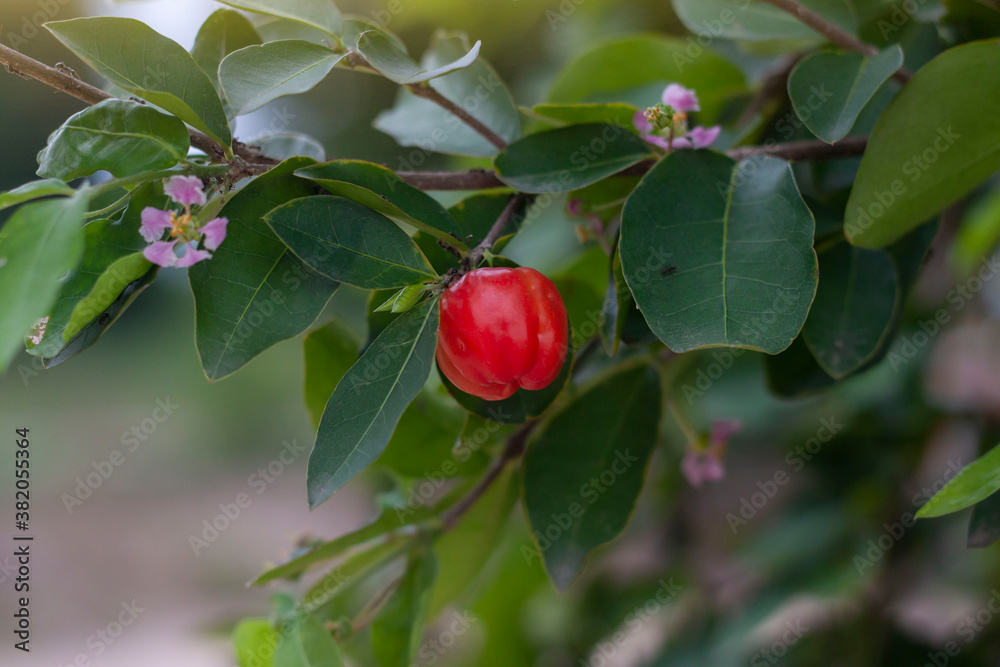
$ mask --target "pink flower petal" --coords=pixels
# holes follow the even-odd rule
[[[664,149],[665,150],[669,147],[668,138],[657,135],[645,135],[641,138],[646,142]],[[675,142],[675,148],[676,146],[676,139]]]
[[[570,200],[567,204],[567,211],[570,215],[575,216],[580,216],[584,213],[583,206],[583,199],[575,198]]]
[[[706,128],[699,126],[694,128],[688,133],[687,137],[691,142],[694,148],[698,149],[710,146],[718,137],[721,132],[721,127],[717,126]]]
[[[733,435],[739,432],[742,428],[742,423],[738,420],[720,420],[713,423],[709,438],[711,445],[719,445],[725,443]]]
[[[674,108],[676,111],[685,113],[695,111],[700,111],[700,104],[695,91],[687,88],[679,84],[672,83],[663,91],[662,98],[663,103]]]
[[[716,482],[722,480],[725,476],[725,469],[721,461],[712,456],[706,456],[701,466],[702,480],[709,482]]]
[[[672,144],[673,149],[691,149],[692,145],[689,139],[685,137],[675,138]]]
[[[200,230],[204,234],[203,247],[211,251],[215,250],[219,247],[226,237],[228,220],[225,218],[216,218],[203,225]]]
[[[144,257],[149,261],[162,267],[171,267],[176,265],[178,260],[174,251],[177,241],[158,241],[148,246],[143,252]]]
[[[193,205],[204,206],[207,201],[202,182],[198,177],[192,176],[174,176],[164,182],[164,193],[176,203],[187,206]]]
[[[140,233],[147,242],[151,243],[160,240],[165,230],[171,228],[171,216],[170,212],[150,207],[146,207],[141,213],[141,222]]]
[[[212,258],[212,254],[205,250],[200,250],[195,248],[189,244],[186,251],[185,255],[177,259],[176,268],[184,268],[189,267],[201,261]]]
[[[633,124],[636,130],[642,134],[648,134],[652,132],[652,126],[646,119],[643,110],[637,110],[633,117]]]
[[[698,489],[703,483],[702,472],[698,453],[693,450],[688,450],[682,460],[680,468],[683,474],[691,486]]]

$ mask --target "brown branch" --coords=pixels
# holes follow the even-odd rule
[[[502,188],[509,188],[506,184],[499,180],[493,171],[482,169],[473,169],[466,171],[401,171],[396,174],[409,184],[421,190],[430,191],[478,190]]]
[[[416,96],[426,99],[440,106],[463,122],[482,136],[501,151],[507,147],[507,142],[492,130],[470,114],[463,108],[442,95],[427,83],[407,85],[407,89]]]
[[[875,47],[860,41],[850,34],[827,20],[821,15],[802,5],[796,0],[762,0],[794,16],[804,24],[815,30],[832,43],[845,49],[857,52],[869,57],[875,55],[880,51]],[[899,82],[904,84],[910,80],[912,74],[904,68],[900,68],[893,75]]]
[[[868,136],[858,136],[848,137],[834,144],[811,140],[740,147],[727,151],[727,155],[733,159],[739,161],[758,156],[770,156],[792,161],[809,161],[861,156],[867,147]]]

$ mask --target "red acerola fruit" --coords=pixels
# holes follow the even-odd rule
[[[555,285],[541,273],[529,268],[483,268],[471,271],[445,290],[440,303],[440,325],[436,358],[441,370],[453,384],[464,392],[492,401],[508,398],[518,389],[540,390],[552,383],[559,374],[568,352],[568,319],[563,301]]]

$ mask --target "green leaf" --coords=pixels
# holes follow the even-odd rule
[[[968,528],[967,541],[967,548],[987,548],[1000,539],[1000,494],[994,494],[974,505]]]
[[[64,182],[56,179],[46,179],[31,182],[6,192],[0,193],[0,210],[45,197],[56,196],[72,196],[76,191]]]
[[[613,260],[611,276],[605,296],[604,307],[605,318],[600,331],[605,350],[612,357],[616,355],[627,324],[630,312],[636,310],[635,303],[624,277],[621,264],[620,252],[616,249]]]
[[[268,619],[245,619],[234,629],[233,638],[237,655],[237,660],[240,667],[273,667],[275,648],[283,641],[281,636],[272,626]]]
[[[271,134],[253,142],[264,155],[283,161],[295,157],[307,157],[319,162],[326,161],[326,152],[322,144],[315,139],[307,135],[293,132]]]
[[[361,341],[357,335],[338,319],[333,319],[324,326],[308,334],[304,340],[304,357],[305,375],[304,386],[305,402],[314,428],[318,427],[327,402],[340,381],[357,359]]]
[[[78,56],[116,85],[156,105],[205,133],[225,148],[231,145],[232,137],[223,106],[211,81],[191,55],[177,43],[159,34],[141,22],[133,19],[112,17],[93,17],[46,23],[45,27]]]
[[[338,37],[344,28],[341,15],[335,4],[330,0],[218,0],[223,4],[255,13],[291,20],[319,30],[334,37]]]
[[[345,46],[355,51],[358,51],[358,41],[361,35],[367,32],[374,31],[383,34],[386,38],[390,40],[395,48],[404,54],[408,52],[406,45],[398,36],[385,28],[379,23],[356,16],[351,16],[344,19],[344,28],[342,38]]]
[[[716,38],[750,41],[805,39],[821,39],[820,35],[791,14],[760,0],[673,0],[674,9],[685,26],[695,34]],[[851,8],[844,0],[798,0],[805,6],[851,34],[855,31],[855,23]]]
[[[411,285],[401,289],[397,292],[388,300],[376,309],[376,312],[382,312],[387,311],[398,314],[404,312],[415,305],[422,297],[426,291],[422,285]]]
[[[656,443],[661,403],[660,376],[651,366],[640,365],[615,372],[599,380],[552,417],[532,439],[523,463],[522,490],[523,503],[539,548],[525,558],[542,557],[551,580],[560,591],[566,590],[582,571],[591,552],[619,535],[628,523],[641,491],[648,461]]]
[[[394,220],[408,225],[454,244],[463,251],[467,247],[452,235],[461,231],[454,219],[437,201],[422,191],[408,184],[388,168],[369,162],[357,160],[336,160],[299,170],[296,175],[312,181],[334,194],[350,199]]]
[[[270,227],[305,264],[330,278],[366,289],[389,289],[436,279],[435,272],[411,238],[388,218],[360,204],[345,198],[326,195],[319,195],[295,200],[268,213],[265,217]]]
[[[300,40],[283,40],[243,48],[227,56],[219,66],[219,79],[226,98],[234,115],[239,116],[248,114],[283,96],[294,95],[306,92],[317,86],[346,54],[336,53],[325,47]]]
[[[970,44],[948,50],[923,67],[893,100],[877,121],[854,183],[846,211],[845,231],[852,244],[867,248],[880,248],[893,242],[975,188],[1000,168],[1000,42],[990,41]]]
[[[376,659],[381,667],[408,667],[414,663],[428,617],[431,590],[438,573],[437,559],[432,551],[427,550],[411,556],[406,572],[391,598],[379,612],[372,624],[372,645]]]
[[[842,242],[819,253],[820,281],[812,307],[803,329],[803,339],[821,367],[835,379],[840,379],[863,367],[888,345],[890,341],[899,290],[894,266],[885,252],[854,248]]]
[[[366,548],[347,557],[310,587],[302,597],[302,605],[310,609],[320,609],[326,607],[341,595],[399,557],[411,551],[417,543],[412,535],[404,536],[389,535],[386,539]]]
[[[533,193],[568,191],[588,185],[619,172],[652,156],[647,144],[635,134],[618,126],[601,124],[583,124],[536,133],[511,144],[494,159],[498,179],[519,191]]]
[[[394,107],[378,115],[373,124],[377,129],[391,136],[401,145],[429,148],[435,152],[480,157],[493,157],[499,151],[495,146],[434,102],[418,97],[401,88]],[[521,136],[520,115],[512,96],[493,67],[481,57],[466,67],[430,81],[429,85],[448,100],[460,106],[506,141],[512,142]],[[430,70],[438,69],[469,51],[468,39],[461,33],[437,32],[432,39],[430,47],[421,59],[421,67]],[[400,160],[400,169],[412,169],[405,157]],[[434,143],[428,147],[428,138]],[[417,153],[409,158],[415,161]]]
[[[453,60],[430,67],[419,65],[410,58],[405,52],[400,50],[396,42],[385,33],[379,30],[371,30],[360,34],[357,41],[357,49],[374,69],[390,80],[401,85],[418,84],[469,66],[475,61],[479,53],[481,42],[477,41],[473,47]]]
[[[313,616],[306,616],[293,622],[294,626],[289,635],[287,627],[281,633],[286,639],[279,644],[274,655],[274,667],[344,667],[344,661],[338,644],[320,620]]]
[[[638,305],[653,332],[676,353],[709,346],[742,347],[775,354],[788,347],[804,323],[817,288],[817,257],[812,247],[814,219],[800,196],[788,163],[770,158],[739,164],[715,152],[686,150],[673,152],[646,175],[627,202],[623,213],[620,249],[624,276]]]
[[[23,348],[25,336],[38,319],[48,314],[59,292],[61,279],[79,265],[84,249],[83,219],[88,199],[84,191],[71,198],[49,200],[29,204],[17,210],[0,230],[0,370],[4,369],[18,349]]]
[[[188,270],[196,307],[196,341],[203,367],[210,380],[218,380],[236,371],[270,346],[301,333],[314,322],[339,284],[305,266],[269,228],[263,218],[267,212],[294,199],[315,194],[310,184],[294,176],[294,170],[313,163],[306,157],[287,161],[249,183],[226,204],[219,215],[229,218],[228,235],[211,260],[197,264]]]
[[[632,129],[636,107],[629,104],[619,103],[587,103],[583,104],[542,104],[534,106],[531,110],[535,115],[543,117],[546,122],[550,119],[564,125],[587,124],[597,123],[618,125]]]
[[[440,379],[454,399],[469,412],[491,421],[502,424],[519,424],[542,415],[553,403],[567,385],[572,372],[575,351],[573,347],[574,341],[571,335],[569,342],[570,348],[560,373],[550,385],[540,390],[531,391],[519,388],[511,397],[498,401],[488,401],[460,390],[439,370]]]
[[[983,260],[990,256],[1000,243],[1000,187],[986,194],[966,212],[949,251],[951,265],[964,275],[970,275]],[[4,197],[0,196],[0,209]]]
[[[651,35],[630,35],[601,42],[569,64],[556,78],[545,101],[553,103],[598,102],[627,102],[644,106],[658,102],[660,93],[668,83],[675,82],[697,90],[704,118],[714,119],[730,97],[743,93],[746,87],[744,77],[740,70],[713,52],[693,49],[688,39],[662,37]],[[655,86],[657,91],[642,100],[624,100],[625,94],[640,87]]]
[[[316,443],[309,460],[307,483],[310,507],[316,507],[377,458],[385,448],[403,411],[421,390],[432,368],[435,351],[438,321],[438,301],[432,299],[400,316],[383,331],[340,382],[329,401],[318,431]]]
[[[786,350],[777,355],[764,357],[764,365],[768,389],[775,395],[786,398],[799,398],[832,386],[836,381],[821,368],[806,344],[803,336],[798,336]]]
[[[824,51],[804,58],[791,72],[787,84],[789,96],[797,115],[816,136],[829,143],[834,143],[848,135],[862,110],[880,88],[903,64],[903,51],[897,44],[870,57],[853,52]]]
[[[191,51],[192,56],[220,92],[219,75],[219,67],[224,58],[233,52],[254,45],[261,44],[262,38],[249,20],[239,12],[221,8],[208,17],[199,30]]]
[[[190,147],[190,137],[184,123],[176,117],[162,113],[148,106],[127,100],[109,99],[73,115],[49,137],[48,145],[38,156],[39,176],[70,180],[87,176],[104,169],[119,178],[173,166],[185,158]]]
[[[916,512],[917,518],[929,518],[942,516],[962,510],[983,500],[1000,490],[1000,447],[995,447],[978,459],[964,468]]]

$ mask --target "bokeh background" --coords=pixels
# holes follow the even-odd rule
[[[589,573],[586,591],[557,596],[537,572],[518,567],[517,535],[494,568],[500,579],[483,596],[495,609],[510,605],[508,655],[490,664],[576,665],[588,647],[655,592],[648,584],[677,569],[678,581],[706,592],[676,608],[654,607],[649,621],[606,664],[647,665],[690,605],[709,604],[729,619],[733,640],[770,648],[792,618],[816,629],[783,664],[877,664],[851,661],[851,650],[882,656],[886,664],[922,664],[927,649],[953,635],[964,615],[982,608],[996,589],[996,550],[965,551],[965,517],[907,529],[908,550],[893,551],[891,576],[866,579],[852,558],[911,506],[897,502],[939,479],[952,462],[969,463],[984,442],[995,443],[1000,403],[997,285],[989,284],[972,301],[952,313],[957,324],[895,369],[887,363],[821,397],[789,404],[767,394],[758,355],[741,355],[697,405],[695,419],[706,429],[713,419],[739,418],[745,427],[732,441],[726,482],[695,494],[678,486],[679,438],[655,457],[646,494],[631,528]],[[86,665],[218,667],[234,664],[229,632],[238,618],[266,613],[269,593],[244,585],[306,533],[331,537],[364,523],[374,511],[366,479],[358,480],[311,514],[305,500],[306,453],[313,437],[302,399],[301,339],[278,344],[232,378],[210,385],[201,371],[193,341],[193,303],[183,271],[166,271],[93,350],[46,372],[24,354],[0,381],[0,509],[9,509],[13,429],[31,428],[33,487],[32,653],[27,657],[0,646],[0,665]],[[643,0],[405,0],[388,25],[418,54],[436,28],[457,29],[484,41],[482,54],[495,65],[523,105],[538,101],[558,68],[587,45],[609,35],[644,29],[684,34],[668,3]],[[396,87],[376,77],[338,70],[307,96],[279,101],[241,121],[236,133],[245,141],[274,130],[293,129],[319,138],[331,158],[363,158],[396,167],[403,154],[390,138],[370,128],[373,116],[393,103]],[[54,6],[53,20],[88,15],[134,16],[189,48],[202,21],[220,5],[206,0],[78,1],[0,0],[0,37],[8,44],[12,33],[28,39],[17,48],[48,64],[63,62],[92,83],[98,79],[36,24]],[[36,152],[79,103],[42,85],[0,72],[0,191],[33,179]],[[774,501],[734,533],[725,519],[787,463],[786,456],[816,435],[823,419],[849,424]],[[943,253],[957,220],[946,220],[911,304],[913,323],[940,307],[958,280]],[[561,250],[576,245],[572,224],[544,219],[511,252],[523,263],[550,271],[572,258]],[[68,509],[64,498],[106,463],[113,450],[127,448],[133,428],[142,433],[139,444],[83,502]],[[197,556],[188,540],[245,491],[253,503]],[[955,664],[997,665],[996,628],[987,624]],[[8,520],[0,516],[0,609],[12,609]],[[329,307],[361,332],[363,295],[342,287]],[[142,608],[135,621],[110,643],[96,638],[122,611],[124,605]],[[473,631],[443,662],[463,665],[482,637]],[[343,12],[366,15],[386,9],[379,0],[340,0]],[[715,362],[711,354],[695,358],[682,379],[692,383]],[[277,458],[289,443],[301,450],[289,466]],[[162,404],[177,405],[161,423],[153,419]],[[742,56],[738,61],[753,76],[757,60]],[[271,472],[262,494],[257,483],[262,468]],[[448,166],[443,157],[426,168]]]

